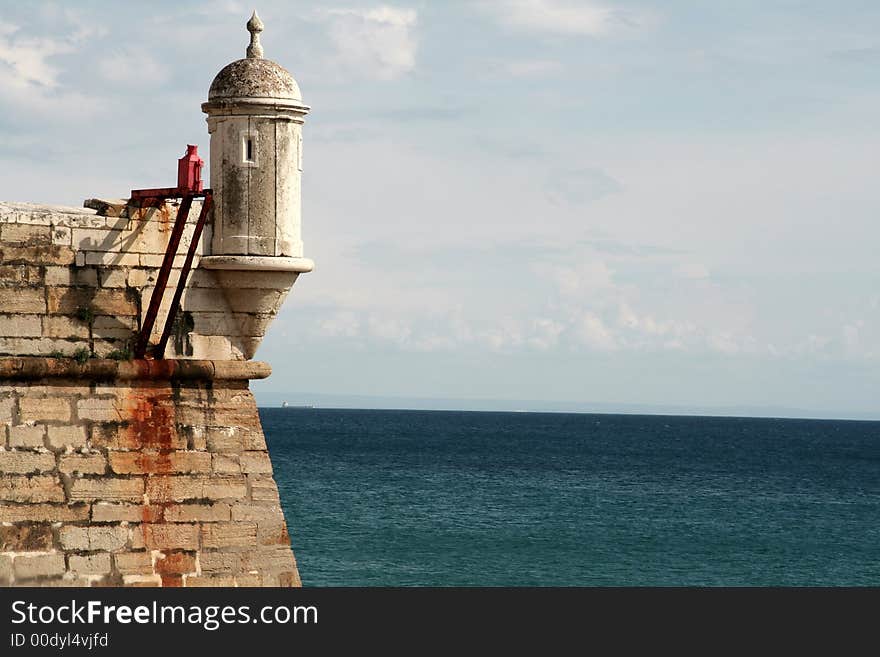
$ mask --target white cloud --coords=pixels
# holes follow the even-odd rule
[[[505,317],[499,319],[492,327],[482,333],[481,338],[488,348],[494,351],[499,351],[504,352],[521,346],[525,341],[521,322],[509,317]]]
[[[25,89],[33,85],[49,89],[57,87],[58,69],[49,63],[48,59],[53,56],[74,51],[74,45],[67,39],[35,38],[17,36],[21,29],[17,26],[8,24],[0,24],[0,60],[5,66],[0,68],[0,80],[6,86],[10,85],[16,88]]]
[[[339,337],[352,338],[360,335],[361,321],[357,314],[352,311],[338,311],[326,318],[319,321],[316,328],[315,334],[324,337],[338,338]]]
[[[327,21],[329,37],[335,49],[332,63],[337,69],[342,68],[350,74],[375,80],[393,80],[415,70],[418,41],[415,31],[418,17],[416,9],[398,8],[384,5],[368,9],[333,9],[320,11],[319,17]]]
[[[575,331],[578,338],[589,347],[603,351],[608,351],[615,350],[618,346],[617,341],[611,330],[607,327],[601,318],[590,312],[585,312],[579,319],[575,326]]]
[[[143,48],[124,48],[109,52],[101,61],[98,66],[99,73],[107,80],[116,84],[141,87],[144,85],[159,84],[168,79],[168,71],[153,55]],[[136,75],[132,74],[136,71]]]
[[[573,35],[602,36],[622,27],[630,27],[639,22],[636,16],[631,12],[592,2],[567,2],[563,0],[490,0],[482,4],[503,24],[514,29],[560,35]]]
[[[0,22],[0,86],[3,90],[0,104],[8,104],[24,110],[29,114],[68,120],[92,115],[98,108],[97,101],[79,92],[66,90],[60,80],[62,71],[51,62],[51,58],[76,52],[83,41],[98,32],[85,26],[74,14],[67,11],[64,15],[73,30],[69,34],[57,37],[37,36],[23,36],[23,31],[19,26]]]
[[[532,347],[541,350],[547,350],[556,347],[559,341],[559,337],[565,331],[565,324],[548,318],[540,318],[533,321],[533,333],[528,339],[528,344]]]
[[[593,259],[573,265],[556,265],[538,264],[531,267],[535,273],[553,282],[561,295],[568,297],[579,297],[593,291],[614,288],[613,278],[614,272],[604,261]]]

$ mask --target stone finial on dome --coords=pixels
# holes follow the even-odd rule
[[[275,62],[264,58],[263,48],[259,40],[259,34],[264,28],[263,23],[255,11],[246,26],[252,38],[246,52],[246,57],[232,62],[226,66],[215,76],[208,93],[208,104],[203,106],[203,110],[209,112],[233,105],[271,105],[279,109],[283,108],[308,111],[308,107],[303,104],[300,90],[296,82],[288,71]]]
[[[259,34],[264,30],[264,26],[255,9],[252,15],[246,25],[250,34],[251,40],[246,52],[247,58],[254,59],[263,59],[263,49],[259,39]]]

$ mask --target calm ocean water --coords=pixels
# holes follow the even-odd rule
[[[880,585],[880,422],[861,422],[619,415],[298,409],[260,409],[304,585]]]

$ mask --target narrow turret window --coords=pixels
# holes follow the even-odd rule
[[[241,158],[240,162],[242,166],[249,168],[255,168],[259,166],[259,156],[260,158],[259,148],[260,134],[255,130],[251,129],[241,130],[240,136]]]

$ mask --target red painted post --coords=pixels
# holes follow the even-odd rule
[[[161,338],[153,353],[155,358],[163,359],[169,337],[171,333],[176,315],[198,245],[205,224],[213,203],[211,189],[206,190],[202,208],[196,224],[180,275],[167,317]]]
[[[201,174],[204,162],[198,155],[198,145],[187,145],[187,149],[186,153],[178,162],[178,180],[177,184],[179,192],[203,192],[203,185]]]
[[[150,337],[161,303],[170,273],[193,200],[193,194],[187,194],[183,198],[169,241],[156,283],[134,352],[135,358],[141,359],[145,356]]]

